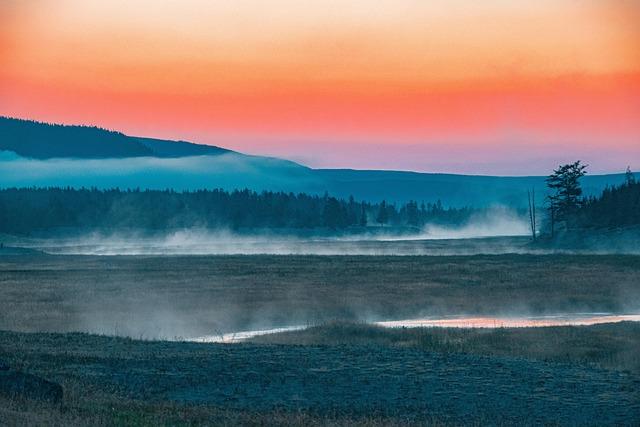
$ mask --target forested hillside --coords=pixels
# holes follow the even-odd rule
[[[571,221],[573,227],[596,227],[607,228],[622,227],[640,225],[640,183],[631,176],[629,180],[624,184],[619,186],[605,189],[599,197],[591,197],[585,200],[582,206],[580,207]]]
[[[419,227],[427,223],[458,225],[464,223],[476,210],[468,208],[443,208],[441,203],[420,203],[412,201],[402,205],[361,202],[351,198],[347,200],[324,196],[278,192],[256,192],[248,190],[228,192],[220,189],[186,192],[144,190],[123,191],[116,189],[112,190],[56,188],[40,189],[0,189],[0,233],[13,234],[28,234],[34,232],[55,229],[105,229],[128,228],[148,230],[157,230],[194,227],[239,229],[244,228],[285,228],[302,229],[325,228],[331,230],[342,230],[372,226],[406,226]]]
[[[226,153],[231,151],[219,147],[194,144],[181,141],[172,141],[128,136],[122,133],[89,126],[74,126],[43,123],[34,121],[0,117],[0,151],[11,151],[21,156],[38,159],[61,158],[87,158],[91,159],[112,158],[122,158],[146,156],[163,157],[178,157],[200,155],[216,155]]]
[[[95,187],[103,190],[113,188],[137,188],[155,190],[171,188],[177,191],[222,188],[228,191],[247,188],[257,191],[279,191],[322,195],[325,191],[336,197],[346,199],[351,195],[360,200],[383,200],[406,204],[409,200],[442,201],[443,206],[487,208],[498,205],[517,209],[526,208],[526,192],[535,188],[538,204],[542,204],[546,195],[545,176],[484,176],[378,170],[314,169],[288,160],[242,154],[224,148],[187,142],[128,136],[124,134],[94,127],[57,125],[0,117],[0,188],[19,187]],[[583,196],[599,195],[606,186],[618,185],[624,182],[624,174],[588,175],[582,181]]]

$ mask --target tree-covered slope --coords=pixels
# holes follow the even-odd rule
[[[508,177],[423,173],[396,171],[329,169],[313,169],[282,159],[246,155],[218,147],[191,143],[130,136],[93,127],[53,125],[9,118],[0,118],[0,188],[39,186],[121,188],[162,189],[171,188],[177,191],[222,188],[229,190],[248,188],[258,191],[264,190],[318,194],[328,193],[345,200],[351,195],[358,199],[373,202],[382,201],[404,203],[413,200],[435,203],[440,200],[444,206],[454,207],[503,205],[519,208],[525,207],[527,190],[535,189],[538,204],[542,205],[546,191],[545,176]],[[623,184],[625,178],[624,174],[588,175],[582,181],[585,196],[597,196],[605,187]]]
[[[4,117],[0,117],[0,151],[10,151],[24,157],[39,159],[62,158],[86,158],[93,159],[139,157],[143,156],[166,157],[180,157],[200,155],[216,155],[230,152],[228,150],[213,146],[201,145],[180,141],[172,141],[128,136],[122,133],[89,126],[72,126],[42,123],[38,122]]]

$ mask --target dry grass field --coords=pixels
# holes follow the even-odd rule
[[[534,360],[591,365],[609,369],[627,371],[640,376],[640,322],[626,322],[584,326],[477,329],[439,328],[386,328],[364,324],[336,322],[303,330],[259,336],[250,340],[255,343],[291,345],[325,345],[329,346],[352,345],[378,345],[399,348],[413,348],[442,353],[459,353],[496,356],[520,357]]]
[[[599,368],[587,363],[560,363],[513,356],[489,356],[387,344],[364,339],[352,344],[308,345],[206,344],[178,342],[145,341],[80,334],[34,334],[0,332],[0,359],[17,368],[62,384],[65,398],[57,405],[3,399],[0,408],[0,419],[10,424],[148,425],[237,424],[270,425],[388,425],[405,423],[431,425],[636,425],[640,419],[639,376],[629,372]],[[584,337],[588,337],[593,327],[587,327]]]
[[[0,329],[30,332],[42,331],[59,332],[80,331],[145,338],[193,337],[223,332],[303,324],[319,324],[335,320],[366,321],[460,314],[504,315],[589,312],[640,312],[640,256],[552,255],[519,255],[419,257],[340,256],[188,256],[148,257],[32,256],[0,256]]]
[[[388,256],[57,256],[18,254],[0,257],[0,358],[13,368],[61,384],[65,397],[56,404],[0,395],[0,425],[343,425],[366,426],[399,425],[637,425],[640,421],[639,324],[626,323],[591,326],[479,330],[429,329],[384,329],[367,325],[363,321],[457,314],[504,315],[591,312],[640,312],[640,256],[560,255]],[[306,330],[255,338],[246,344],[205,344],[155,339],[200,336],[222,332],[292,325],[320,325]]]

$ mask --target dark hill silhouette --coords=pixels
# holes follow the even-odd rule
[[[4,117],[0,117],[0,150],[11,151],[21,156],[39,159],[60,158],[85,158],[90,159],[139,157],[143,156],[166,157],[180,157],[200,155],[220,155],[231,151],[219,147],[195,144],[182,141],[174,141],[128,136],[119,132],[111,131],[96,127],[52,124]]]
[[[410,200],[433,202],[440,200],[446,206],[462,207],[467,206],[481,207],[497,204],[515,207],[526,207],[526,192],[534,187],[541,206],[546,192],[545,176],[512,177],[483,176],[371,170],[313,169],[287,160],[242,154],[219,147],[182,142],[130,136],[94,127],[53,125],[31,121],[0,117],[0,151],[13,151],[20,157],[10,161],[5,159],[6,168],[0,170],[0,187],[49,186],[75,187],[164,189],[187,190],[222,188],[229,190],[247,188],[260,191],[265,190],[322,194],[326,191],[336,197],[348,199],[352,195],[361,200],[405,203]],[[597,196],[608,186],[621,185],[625,179],[625,174],[587,175],[582,182],[585,196]],[[144,156],[171,158],[202,156],[173,166],[171,162],[156,163],[145,161]],[[37,174],[27,173],[31,165],[24,157],[41,160]],[[80,159],[65,161],[48,161],[60,157]],[[101,159],[89,163],[83,159]],[[111,158],[121,159],[114,163]]]
[[[193,156],[206,155],[217,155],[229,153],[233,151],[219,147],[193,143],[185,141],[176,141],[137,137],[133,137],[131,138],[143,145],[152,151],[154,156],[159,157],[172,158]]]

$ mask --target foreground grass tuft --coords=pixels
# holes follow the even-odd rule
[[[437,352],[520,357],[553,362],[594,364],[604,368],[629,371],[640,374],[640,323],[636,322],[626,322],[588,326],[572,326],[525,328],[466,329],[448,328],[387,328],[359,323],[335,322],[303,330],[286,332],[256,337],[251,342],[267,344],[304,345],[381,345],[416,348]]]

